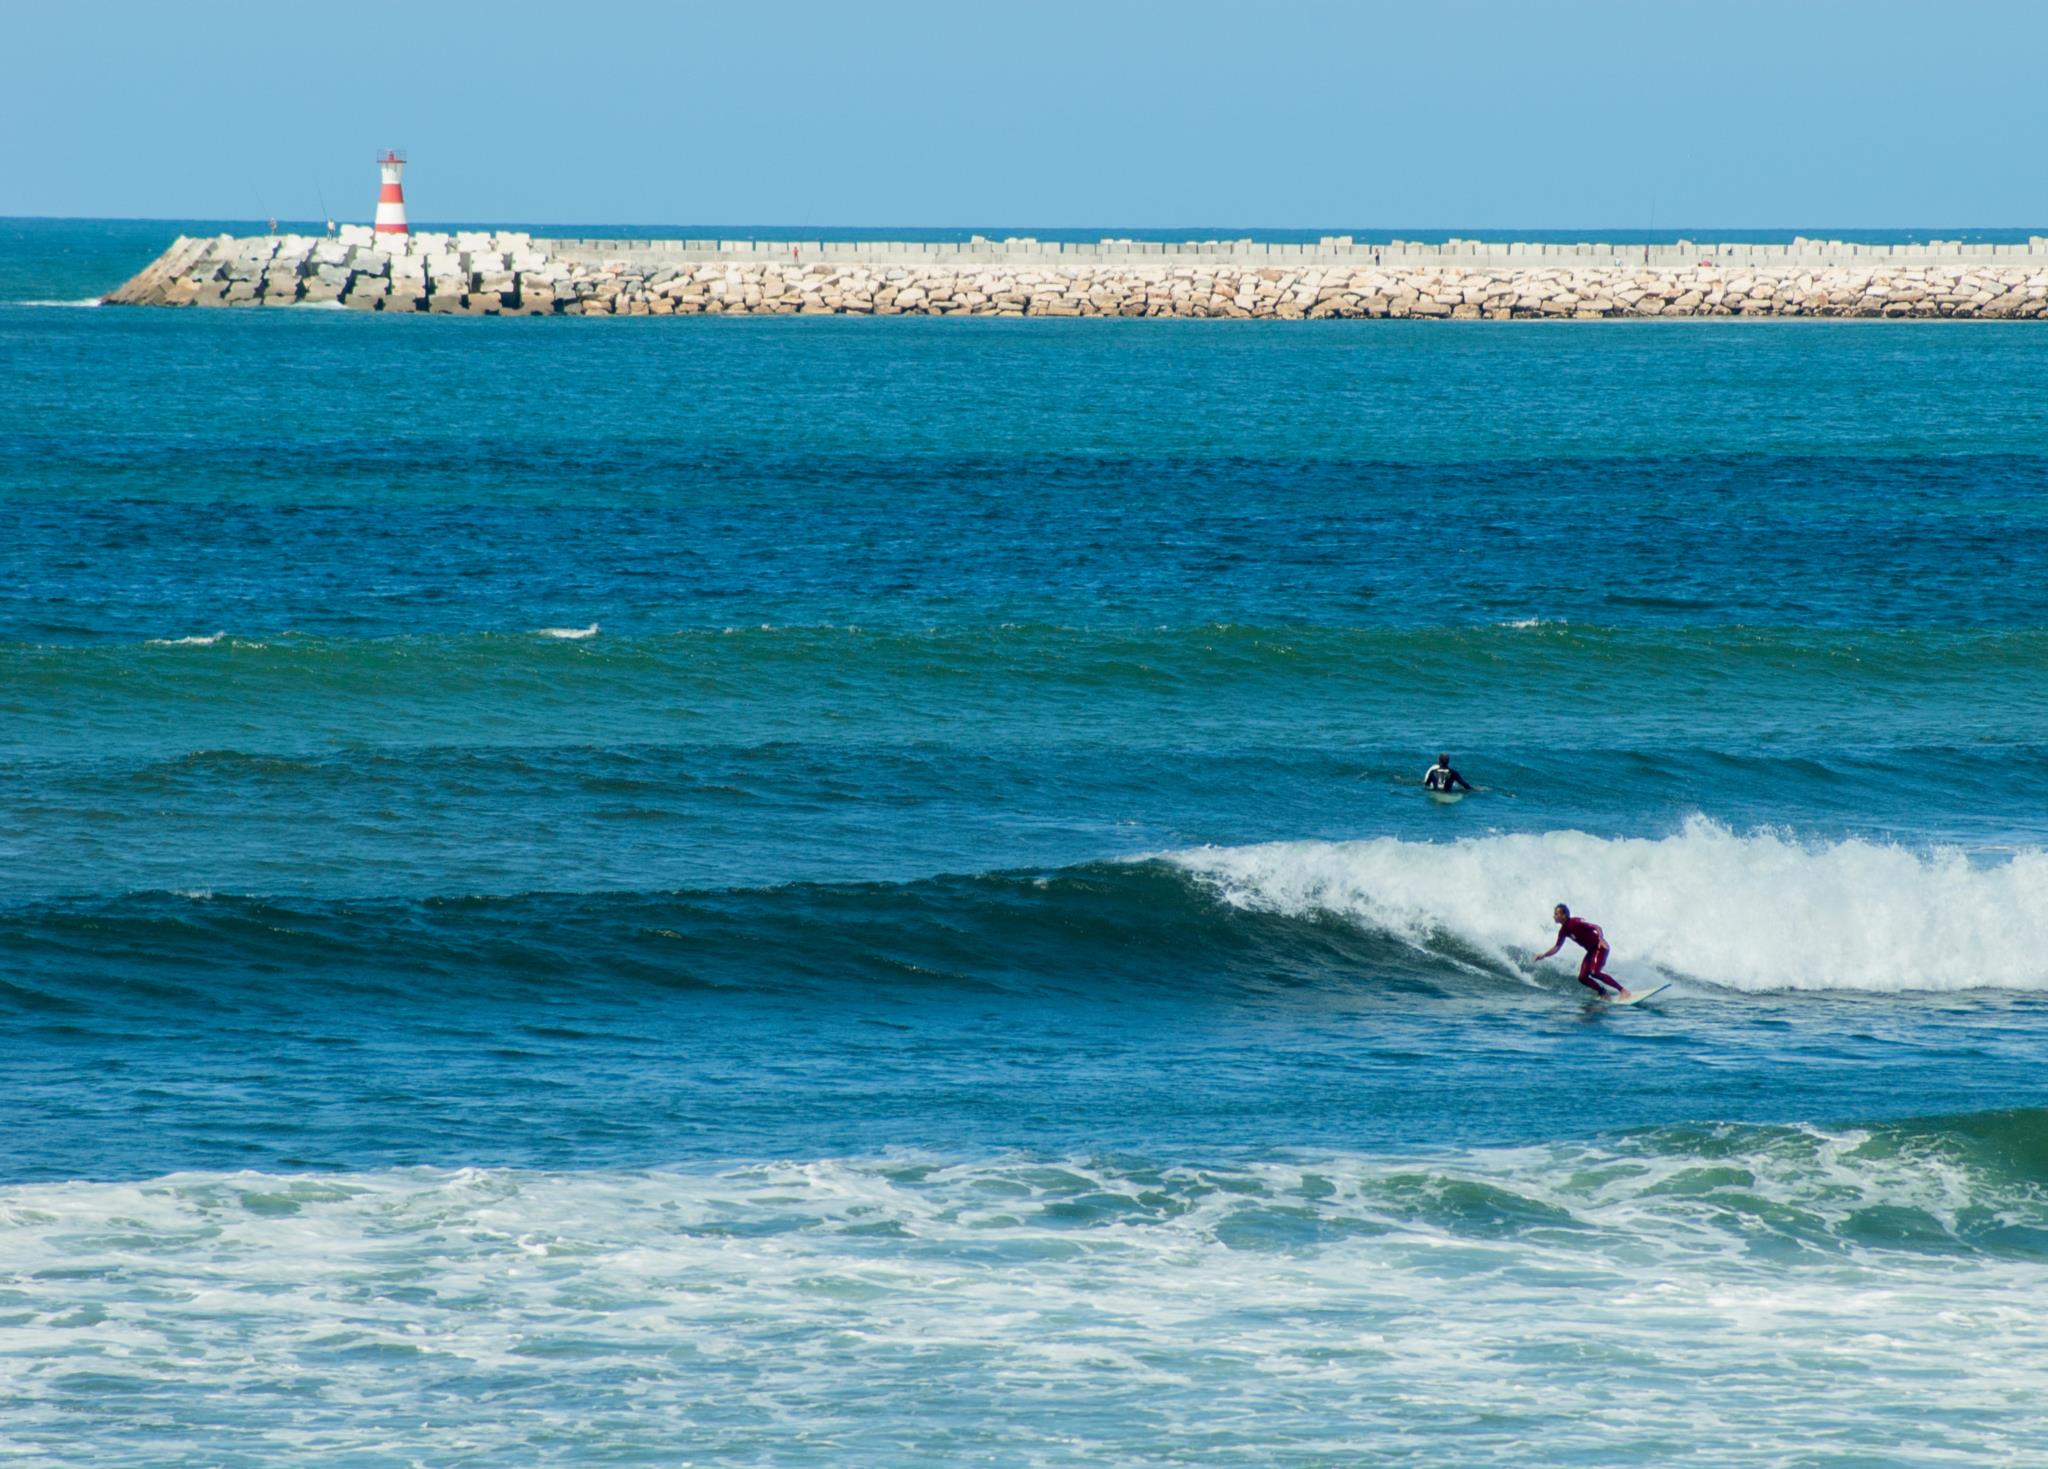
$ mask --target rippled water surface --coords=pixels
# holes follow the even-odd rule
[[[2048,1284],[2048,331],[2031,325],[1739,322],[1560,324],[389,320],[326,312],[172,313],[41,305],[109,287],[164,243],[131,227],[33,225],[0,236],[0,1092],[0,1424],[24,1464],[477,1464],[2030,1464],[2048,1454],[2039,1300]],[[1673,986],[1641,1009],[1589,1007],[1564,959],[1534,965],[1559,899],[1606,926],[1620,978]],[[1484,789],[1451,807],[1425,801],[1418,777],[1440,748]]]

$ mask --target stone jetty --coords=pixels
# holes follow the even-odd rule
[[[304,307],[475,315],[927,315],[1325,319],[1582,319],[1672,317],[2048,318],[2048,237],[2011,245],[1879,245],[1799,239],[1788,245],[1642,245],[1365,242],[1330,236],[1315,245],[1228,241],[1070,243],[975,238],[967,243],[552,239],[511,232],[418,233],[397,238],[350,226],[335,236],[181,237],[149,267],[105,298],[109,305]]]

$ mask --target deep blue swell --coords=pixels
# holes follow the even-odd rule
[[[1136,855],[1207,843],[1584,831],[1608,839],[1670,837],[1692,814],[1817,845],[1851,836],[1997,864],[2039,848],[2048,771],[2048,329],[2028,325],[1736,323],[1475,326],[1172,323],[394,320],[309,312],[174,313],[0,305],[0,1081],[0,1178],[510,1160],[566,1167],[917,1146],[1192,1155],[1553,1137],[1637,1124],[1934,1115],[2048,1102],[2038,1002],[2024,992],[1753,997],[1705,988],[1664,1012],[1586,1016],[1564,980],[1536,989],[1492,958],[1341,917],[1251,911]],[[4,295],[62,298],[109,287],[163,242],[83,227],[17,231]],[[1421,803],[1413,782],[1440,747],[1495,794],[1447,811]]]

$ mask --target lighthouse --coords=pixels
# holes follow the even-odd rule
[[[401,180],[406,158],[400,151],[390,150],[378,160],[381,172],[381,185],[374,223],[375,233],[406,235],[408,230]]]

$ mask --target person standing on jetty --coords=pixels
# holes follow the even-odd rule
[[[1549,949],[1534,956],[1534,962],[1542,962],[1558,952],[1568,939],[1586,951],[1578,973],[1578,981],[1603,998],[1630,999],[1630,992],[1617,980],[1604,972],[1610,948],[1600,926],[1585,919],[1573,917],[1567,905],[1558,902],[1553,908],[1553,919],[1559,926],[1558,938]]]

